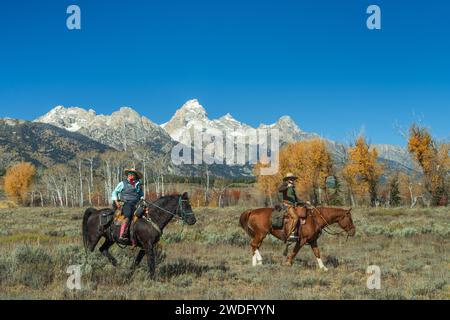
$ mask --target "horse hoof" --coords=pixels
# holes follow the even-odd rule
[[[321,268],[321,271],[326,272],[330,271],[327,269],[329,268],[323,267],[325,268]]]

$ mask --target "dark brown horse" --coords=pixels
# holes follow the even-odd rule
[[[354,236],[356,231],[355,227],[352,220],[351,209],[346,209],[320,207],[307,210],[307,216],[305,225],[301,225],[300,232],[296,229],[298,239],[295,244],[292,254],[288,256],[287,264],[292,265],[293,260],[299,251],[305,244],[309,244],[317,259],[320,269],[328,271],[321,259],[320,252],[317,243],[323,229],[329,226],[337,223],[349,236]],[[263,241],[269,233],[282,241],[286,242],[289,236],[286,233],[285,228],[277,230],[272,228],[272,213],[277,209],[271,208],[260,208],[262,209],[249,210],[242,213],[240,219],[240,225],[247,233],[252,238],[251,245],[253,257],[252,262],[253,266],[262,265],[262,258],[259,249]]]
[[[136,241],[135,245],[141,248],[136,257],[132,266],[133,271],[139,264],[146,253],[149,274],[152,279],[155,273],[155,258],[154,249],[162,234],[163,230],[170,221],[174,218],[181,219],[189,225],[195,224],[196,220],[189,201],[188,194],[184,193],[183,195],[173,195],[161,197],[154,202],[150,202],[143,200],[138,204],[136,212],[140,211],[144,216],[136,220],[131,227],[132,238]],[[100,210],[90,208],[85,211],[82,226],[83,240],[86,250],[93,252],[101,238],[106,238],[99,250],[116,267],[117,261],[108,251],[111,246],[115,243],[120,243],[126,245],[131,245],[131,242],[125,243],[118,242],[120,226],[116,226],[111,220],[107,223],[102,223],[102,218],[113,213],[112,209],[108,208]]]

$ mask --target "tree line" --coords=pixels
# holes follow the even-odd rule
[[[324,204],[342,206],[383,206],[387,207],[406,206],[414,207],[419,204],[426,206],[439,206],[448,205],[448,199],[450,192],[450,144],[436,141],[431,135],[428,129],[413,124],[409,130],[408,143],[408,150],[415,162],[416,168],[408,173],[398,170],[388,170],[384,164],[379,161],[377,148],[371,146],[364,136],[357,137],[346,150],[343,163],[335,163],[325,141],[319,138],[290,144],[280,150],[280,169],[278,174],[271,176],[259,175],[259,170],[264,165],[258,164],[255,168],[258,189],[264,193],[270,205],[279,200],[277,189],[283,177],[287,172],[291,172],[299,178],[297,182],[297,192],[302,199],[307,200],[316,205]]]
[[[12,165],[4,172],[3,187],[5,194],[12,200],[22,205],[72,207],[112,205],[111,194],[116,185],[125,178],[123,172],[125,168],[136,168],[143,173],[142,181],[146,199],[155,199],[166,194],[185,191],[186,185],[189,185],[193,202],[199,206],[222,206],[236,204],[240,197],[241,193],[233,188],[240,187],[245,187],[254,182],[254,178],[247,178],[227,179],[210,175],[207,165],[199,176],[193,177],[170,174],[167,169],[168,160],[164,158],[154,158],[146,149],[137,149],[132,152],[109,151],[105,153],[87,152],[80,153],[75,159],[64,164],[58,164],[48,168],[37,168],[29,162],[19,162]]]
[[[272,206],[279,201],[278,186],[287,172],[291,172],[298,176],[297,191],[302,199],[311,201],[315,205],[323,204],[341,206],[408,206],[413,207],[417,205],[430,206],[448,205],[450,190],[450,144],[436,141],[426,128],[414,125],[409,129],[408,150],[415,162],[416,168],[410,172],[388,170],[383,164],[379,162],[377,149],[371,146],[364,136],[357,137],[353,143],[347,148],[343,163],[336,163],[324,140],[315,139],[289,144],[281,149],[279,157],[280,169],[277,174],[269,176],[258,175],[262,164],[257,164],[254,169],[255,178],[226,179],[212,176],[206,165],[198,177],[183,177],[168,173],[167,167],[168,159],[162,158],[154,158],[146,149],[137,149],[132,152],[109,151],[104,153],[84,152],[68,163],[55,165],[49,168],[37,168],[30,163],[22,162],[10,166],[4,173],[4,191],[9,198],[23,205],[73,207],[111,205],[111,194],[116,185],[124,179],[123,172],[124,168],[133,167],[139,169],[143,174],[142,182],[148,199],[153,199],[166,194],[178,191],[187,185],[191,185],[193,205],[220,207],[239,204],[257,205],[263,201],[267,205]],[[259,196],[249,190],[251,184],[256,184]]]

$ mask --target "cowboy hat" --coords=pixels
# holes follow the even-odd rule
[[[287,173],[285,177],[284,176],[283,181],[292,180],[296,180],[299,178],[297,177],[292,173]]]
[[[127,175],[130,173],[134,173],[137,177],[139,179],[141,179],[143,175],[142,174],[142,173],[137,170],[133,168],[129,168],[124,170],[124,174]]]

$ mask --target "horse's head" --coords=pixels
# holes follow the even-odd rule
[[[188,193],[186,192],[181,195],[179,195],[178,202],[178,207],[176,213],[181,219],[189,225],[194,225],[196,222],[196,218],[192,209],[192,207],[190,203]]]
[[[348,235],[352,237],[355,236],[356,232],[356,228],[354,224],[353,223],[351,212],[351,208],[348,210],[344,210],[340,216],[338,221],[337,221],[339,225]]]

